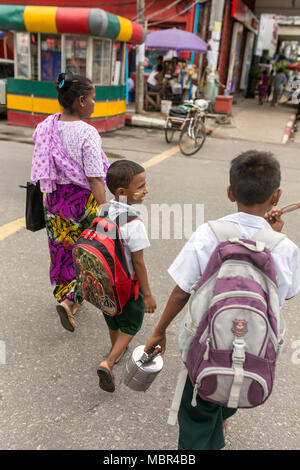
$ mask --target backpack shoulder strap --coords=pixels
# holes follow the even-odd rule
[[[116,217],[115,222],[119,227],[124,225],[138,218],[137,214],[134,213],[129,211],[126,212],[124,211]]]
[[[256,241],[260,241],[264,243],[267,249],[271,251],[285,238],[286,238],[286,235],[279,232],[277,232],[271,229],[263,228],[256,232],[251,238],[251,240]]]
[[[108,217],[109,209],[109,204],[106,204],[102,206],[100,210],[99,217],[104,217],[102,218]]]
[[[119,227],[138,218],[137,214],[133,212],[127,211],[123,211],[114,219],[112,219],[116,224]],[[104,218],[108,218],[110,205],[109,204],[105,204],[105,205],[101,207],[100,212],[98,217]]]
[[[229,240],[231,238],[240,238],[241,234],[234,223],[227,221],[222,221],[216,220],[218,221],[208,221],[208,224],[211,229],[215,235],[219,243]]]

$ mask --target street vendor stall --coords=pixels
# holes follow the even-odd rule
[[[145,40],[145,32],[140,25],[122,17],[110,13],[98,8],[51,7],[16,5],[0,5],[0,29],[14,32],[14,52],[15,76],[7,80],[7,114],[8,122],[25,126],[34,127],[48,115],[61,111],[53,83],[61,70],[68,70],[88,77],[94,82],[96,90],[95,110],[88,122],[103,132],[122,127],[125,121],[126,92],[125,85],[125,52],[126,42],[137,44]]]
[[[149,49],[155,49],[175,51],[178,57],[180,51],[185,51],[205,53],[208,47],[207,43],[195,34],[182,30],[173,28],[164,30],[154,31],[148,34],[145,43],[145,47]],[[165,71],[166,90],[169,90],[169,95],[166,97],[174,101],[178,96],[178,89],[181,89],[181,95],[185,88],[189,88],[193,81],[199,81],[196,68],[193,64],[187,64],[183,61],[178,60],[178,58],[174,57],[170,60],[165,62],[165,68],[169,69]]]

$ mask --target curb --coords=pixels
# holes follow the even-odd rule
[[[285,144],[289,141],[290,135],[292,129],[296,118],[296,114],[292,115],[291,115],[287,124],[286,125],[284,133],[282,139],[281,143],[284,144]]]
[[[165,127],[165,120],[161,119],[151,118],[140,115],[125,115],[125,124],[129,126],[133,126],[151,128],[155,128],[164,129]]]

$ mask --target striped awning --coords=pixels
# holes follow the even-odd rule
[[[91,35],[108,38],[118,41],[139,44],[145,41],[146,34],[142,26],[123,17],[110,13],[99,8],[73,7],[32,6],[18,5],[0,5],[0,29],[11,31],[23,31],[39,33],[54,33],[58,34],[63,33]]]

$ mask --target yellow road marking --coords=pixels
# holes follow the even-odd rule
[[[170,157],[176,153],[180,150],[178,145],[176,146],[171,148],[155,156],[149,160],[148,160],[144,163],[142,163],[142,165],[145,169],[153,166],[161,162]]]
[[[25,217],[22,217],[6,224],[0,227],[0,240],[2,240],[6,238],[14,233],[19,230],[25,227]]]
[[[19,230],[25,227],[26,223],[24,217],[22,217],[4,225],[0,227],[0,241],[4,239],[13,234]],[[159,154],[148,160],[144,163],[142,165],[145,169],[151,167],[160,163],[166,159],[170,157],[176,153],[180,150],[178,145],[177,145]]]

